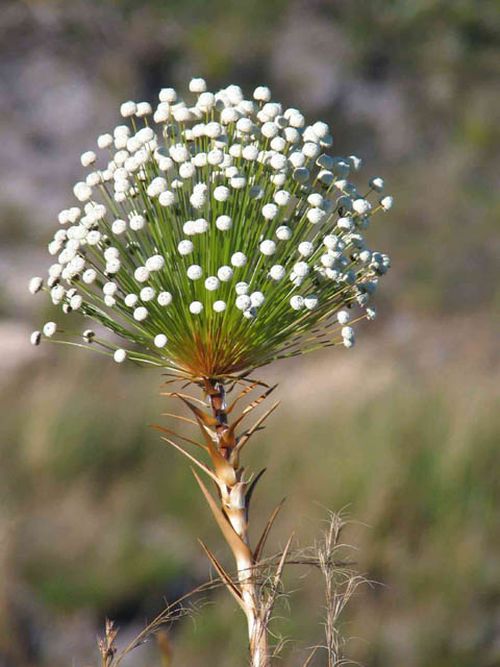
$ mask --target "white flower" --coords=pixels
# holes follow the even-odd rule
[[[321,223],[324,219],[326,214],[322,208],[314,207],[309,210],[307,214],[307,218],[311,224],[317,224]]]
[[[189,199],[192,207],[195,209],[200,209],[204,207],[206,203],[207,199],[206,193],[198,190],[199,191],[195,191],[191,194]]]
[[[125,296],[124,301],[125,305],[130,308],[133,308],[138,303],[139,299],[140,298],[136,295],[138,294],[130,293]]]
[[[138,231],[144,228],[146,222],[144,216],[135,214],[130,217],[129,222],[130,229],[134,231]]]
[[[179,173],[180,177],[186,180],[192,178],[195,174],[196,170],[195,165],[191,162],[185,162],[179,166]]]
[[[216,227],[221,231],[228,231],[232,226],[232,220],[230,216],[226,215],[220,215],[216,220]]]
[[[112,296],[117,292],[118,286],[115,282],[111,281],[104,283],[102,290],[105,295],[109,295]]]
[[[283,152],[286,148],[287,143],[283,137],[277,136],[271,140],[270,145],[271,149],[276,152],[279,153]],[[279,126],[279,122],[277,120],[278,124]]]
[[[165,266],[165,258],[161,255],[157,254],[150,257],[146,260],[145,265],[146,269],[150,272],[154,272],[159,271]]]
[[[219,186],[214,189],[213,194],[215,200],[220,202],[224,202],[228,200],[230,196],[230,189],[224,186]]]
[[[152,113],[152,109],[151,105],[147,102],[139,102],[138,104],[137,102],[136,116],[139,117],[143,117]]]
[[[219,313],[223,312],[226,308],[226,302],[221,300],[218,300],[214,302],[213,306],[213,310],[218,313]]]
[[[45,323],[43,327],[43,333],[46,337],[50,338],[51,337],[56,333],[57,327],[56,323],[52,321],[48,321],[50,322]]]
[[[298,295],[295,295],[291,297],[290,302],[290,306],[291,306],[293,310],[301,310],[304,306],[304,300],[302,296]]]
[[[191,241],[187,240],[182,240],[178,245],[178,250],[179,254],[184,255],[188,255],[192,253],[194,249],[194,245]]]
[[[261,253],[267,256],[271,256],[272,255],[276,252],[276,245],[274,241],[266,239],[267,240],[262,241],[259,246]]]
[[[168,340],[167,336],[164,334],[159,334],[155,336],[154,341],[154,345],[159,348],[163,348],[167,344]]]
[[[257,291],[250,294],[251,305],[256,308],[261,306],[264,302],[265,301],[265,297],[263,293],[259,291]]]
[[[238,296],[237,297],[235,302],[236,308],[237,308],[242,311],[244,311],[248,309],[252,305],[251,302],[251,297],[246,294],[242,294]]]
[[[309,272],[309,267],[307,263],[303,261],[296,263],[293,268],[293,272],[299,277],[305,277]]]
[[[285,268],[281,265],[273,265],[269,271],[269,276],[274,280],[278,281],[282,279],[283,279],[286,274],[286,272]]]
[[[140,306],[134,309],[133,316],[135,320],[140,322],[145,320],[148,316],[148,312],[147,308],[143,306]]]
[[[195,281],[201,278],[203,274],[203,271],[201,266],[197,265],[192,265],[188,267],[187,271],[187,275],[189,279]]]
[[[275,193],[274,198],[275,203],[280,206],[285,206],[289,204],[291,197],[290,193],[284,190],[280,190]]]
[[[161,206],[167,207],[171,206],[175,203],[176,199],[175,194],[172,192],[167,190],[159,194],[158,200]]]
[[[247,258],[245,254],[241,252],[237,252],[232,255],[231,260],[231,264],[235,267],[239,268],[244,267],[247,261]]]
[[[148,286],[141,289],[140,293],[140,297],[143,302],[147,302],[153,300],[155,296],[155,289],[153,288]]]
[[[354,339],[354,329],[350,326],[344,326],[343,328],[342,326],[341,334],[344,339]]]
[[[191,157],[187,148],[184,144],[176,144],[171,146],[169,150],[170,156],[175,162],[180,163],[187,161]]]
[[[201,234],[206,233],[209,227],[209,224],[207,220],[203,218],[197,218],[193,223],[193,229],[196,234]]]
[[[275,218],[278,213],[278,208],[275,204],[271,203],[267,203],[269,204],[264,205],[262,209],[262,214],[267,220],[271,220]]]
[[[314,295],[309,295],[304,298],[304,303],[305,307],[309,310],[313,310],[317,307],[318,303],[318,298]]]
[[[222,164],[224,160],[224,152],[219,149],[213,149],[208,152],[207,157],[207,162],[213,166]],[[224,201],[221,198],[220,201]],[[229,190],[228,195],[229,197]]]
[[[209,291],[215,291],[220,286],[220,282],[218,278],[214,276],[209,276],[211,277],[206,278],[205,283],[204,282],[205,288]]]
[[[242,151],[242,156],[245,160],[253,162],[253,161],[257,160],[259,154],[259,150],[257,146],[251,144],[244,147]],[[243,120],[248,120],[246,119],[240,119]]]
[[[97,276],[97,274],[95,270],[89,268],[84,271],[82,275],[82,279],[85,284],[92,284],[95,280]]]
[[[172,300],[172,296],[170,292],[166,291],[163,291],[158,294],[157,300],[159,305],[162,306],[167,306],[171,304]]]
[[[202,78],[192,78],[189,84],[189,89],[191,92],[198,93],[204,93],[207,89],[206,83],[204,79]]]
[[[339,310],[337,314],[337,321],[342,325],[346,324],[350,319],[350,315],[348,311],[346,310]]]
[[[87,151],[82,154],[80,159],[82,166],[86,167],[91,165],[92,164],[96,161],[96,156],[95,152],[91,151]]]
[[[331,185],[333,183],[334,179],[334,175],[331,171],[323,169],[318,173],[317,179],[322,183],[327,186]]]
[[[314,250],[314,247],[312,243],[308,241],[303,241],[305,242],[301,242],[298,246],[298,253],[305,257],[308,257],[313,254]]]
[[[121,219],[116,219],[112,224],[112,232],[117,235],[123,234],[127,229],[127,225],[125,221]]]
[[[118,272],[121,268],[121,261],[117,258],[119,257],[113,257],[113,258],[109,260],[106,264],[106,273],[118,273]]]
[[[365,199],[360,198],[355,200],[354,200],[352,205],[355,212],[362,215],[367,213],[370,211],[371,207],[370,203]]]
[[[134,278],[139,282],[145,282],[149,279],[150,275],[150,273],[148,269],[144,266],[139,266],[134,272]]]
[[[236,283],[235,290],[238,295],[243,295],[247,294],[249,287],[247,282],[241,281],[241,282]]]
[[[288,162],[286,156],[280,153],[275,153],[271,158],[270,163],[271,167],[277,171],[282,170],[286,167]]]
[[[35,294],[40,291],[43,285],[43,280],[41,277],[35,276],[37,277],[32,277],[29,282],[28,289],[31,294]]]
[[[119,349],[116,349],[113,355],[114,361],[117,363],[122,363],[126,360],[127,356],[127,352],[126,350],[122,348],[117,348]]]
[[[307,202],[313,207],[322,207],[324,203],[324,199],[322,195],[318,193],[311,193],[307,198]]]
[[[122,103],[120,107],[120,112],[121,116],[125,118],[133,116],[136,112],[137,110],[137,106],[135,102],[131,101],[127,101],[123,103]]]
[[[375,177],[371,179],[370,178],[369,184],[370,188],[378,192],[381,192],[384,188],[384,180],[380,177]]]
[[[278,239],[281,240],[289,240],[292,236],[292,231],[288,226],[284,225],[282,225],[277,228],[275,233]]]
[[[80,309],[83,303],[83,299],[81,295],[77,294],[75,295],[70,298],[69,306],[70,304],[71,309],[75,311]]]
[[[199,314],[202,312],[203,308],[203,304],[199,301],[194,301],[190,303],[189,307],[189,311],[193,314]]]
[[[233,270],[230,266],[224,265],[219,268],[217,272],[218,279],[222,282],[226,282],[230,280],[233,276]]]
[[[269,88],[264,86],[258,86],[254,91],[253,96],[255,100],[260,101],[268,102],[271,98],[271,92]]]
[[[383,210],[387,211],[392,208],[393,204],[393,197],[391,196],[385,196],[380,200],[380,204]]]
[[[302,151],[305,156],[310,159],[315,159],[319,155],[320,151],[320,147],[315,143],[311,142],[307,142],[302,146]]]
[[[100,149],[104,149],[108,148],[112,145],[113,141],[113,138],[111,134],[107,133],[103,134],[101,134],[97,139],[97,144]]]
[[[246,117],[242,117],[237,121],[236,125],[236,129],[241,133],[246,134],[250,134],[254,128],[254,125],[251,119]],[[249,158],[244,158],[247,159]]]
[[[159,98],[161,102],[163,102],[174,103],[177,99],[177,94],[174,88],[164,88],[160,90],[159,94]]]
[[[35,346],[39,346],[41,339],[41,332],[37,330],[38,331],[33,331],[30,336],[30,343]]]
[[[205,112],[209,112],[213,108],[215,104],[215,97],[213,93],[207,92],[205,91],[200,93],[197,101],[196,106],[200,109]],[[222,118],[222,112],[221,114],[221,120]]]
[[[147,189],[147,194],[151,197],[155,197],[159,195],[167,189],[167,182],[165,178],[161,177],[155,177],[151,182]]]
[[[75,196],[79,201],[84,202],[91,198],[92,193],[92,189],[84,182],[79,182],[74,185],[73,191]]]
[[[350,217],[342,217],[337,220],[337,225],[339,229],[350,231],[354,229],[355,225],[353,219]]]
[[[326,137],[329,133],[330,132],[329,127],[326,123],[319,121],[318,121],[313,124],[312,128],[314,132],[319,139],[322,139]]]

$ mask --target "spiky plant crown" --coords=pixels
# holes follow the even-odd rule
[[[43,337],[101,350],[120,363],[126,359],[157,365],[190,379],[223,378],[246,373],[276,359],[304,353],[327,345],[354,345],[353,322],[376,315],[368,303],[389,263],[388,256],[368,249],[363,235],[374,213],[392,207],[392,197],[379,195],[385,184],[377,177],[360,189],[348,178],[360,168],[360,158],[331,156],[332,135],[324,122],[307,125],[301,112],[271,101],[270,89],[258,86],[250,101],[235,84],[213,94],[202,79],[191,80],[189,101],[182,101],[172,88],[161,89],[155,112],[147,102],[125,102],[120,114],[130,122],[98,137],[102,158],[89,150],[80,157],[82,165],[91,169],[86,178],[74,186],[74,196],[82,204],[60,211],[60,227],[47,247],[54,259],[45,282],[40,276],[30,280],[30,292],[46,291],[67,316],[75,311],[98,324],[97,330],[85,329],[82,340],[67,335],[67,326],[49,322],[31,336],[34,345]]]

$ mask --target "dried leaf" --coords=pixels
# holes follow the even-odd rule
[[[268,536],[273,524],[281,509],[286,499],[287,498],[283,498],[274,510],[268,520],[261,536],[254,551],[254,561],[258,563],[262,555],[263,550]]]
[[[217,485],[220,483],[216,475],[203,463],[197,459],[185,450],[172,440],[166,437],[161,438],[168,443],[176,449],[194,463],[209,476],[210,476]]]
[[[248,562],[252,562],[252,555],[248,546],[235,531],[226,516],[217,504],[196,472],[192,470],[195,477],[217,522],[236,559],[244,559]]]
[[[212,564],[230,592],[244,611],[246,612],[246,608],[240,591],[218,561],[215,556],[203,542],[201,539],[198,540]]]

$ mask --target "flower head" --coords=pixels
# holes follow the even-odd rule
[[[109,353],[118,363],[129,360],[155,364],[190,378],[222,378],[248,372],[275,359],[305,353],[325,345],[354,345],[354,324],[361,318],[373,319],[375,310],[368,306],[381,278],[390,265],[387,255],[368,249],[364,236],[374,214],[392,208],[392,197],[381,194],[385,183],[377,176],[364,188],[348,179],[360,169],[359,157],[344,157],[331,155],[332,136],[328,124],[319,121],[308,126],[301,112],[271,101],[271,90],[260,85],[249,100],[237,85],[212,94],[203,79],[192,79],[186,101],[171,88],[161,89],[156,110],[144,102],[127,101],[119,108],[125,123],[98,137],[96,150],[84,151],[80,161],[87,172],[72,189],[77,202],[58,214],[60,226],[47,248],[52,257],[47,279],[33,277],[28,288],[33,294],[44,290],[67,318],[75,311],[97,324],[100,331],[86,329],[77,344]],[[58,325],[51,322],[41,328],[44,336],[57,340]],[[35,331],[31,341],[37,345],[43,334]]]

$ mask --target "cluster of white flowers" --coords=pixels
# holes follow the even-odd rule
[[[81,155],[81,164],[89,171],[72,189],[78,202],[58,215],[60,226],[47,248],[53,259],[46,279],[32,277],[29,292],[47,291],[53,303],[60,306],[65,315],[77,310],[127,341],[126,349],[85,329],[82,344],[98,346],[120,363],[127,358],[152,363],[192,375],[220,375],[247,370],[280,357],[306,352],[319,346],[340,343],[350,348],[354,343],[354,323],[362,318],[373,319],[375,312],[368,304],[389,264],[387,255],[368,249],[364,235],[374,213],[391,209],[392,197],[383,194],[384,181],[373,177],[361,191],[350,179],[361,167],[360,158],[330,155],[333,139],[328,124],[319,121],[309,125],[300,111],[272,101],[270,89],[260,85],[248,100],[236,84],[211,94],[202,78],[190,81],[191,102],[183,101],[172,87],[161,89],[155,110],[149,103],[128,101],[120,106],[121,117],[130,121],[97,138],[98,153],[89,149]],[[56,335],[58,327],[52,321],[31,335],[33,345]]]

